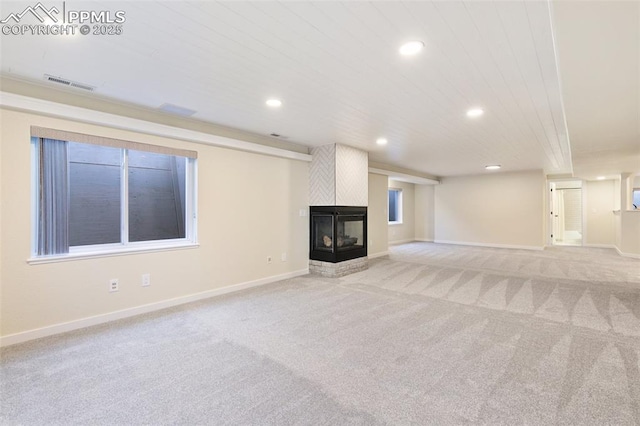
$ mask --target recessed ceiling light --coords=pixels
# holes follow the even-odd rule
[[[282,101],[278,99],[270,99],[266,101],[266,104],[271,107],[279,107],[282,105]]]
[[[604,176],[601,176],[597,177],[597,180],[604,180],[607,178]]]
[[[501,165],[488,165],[484,167],[486,168],[484,169],[489,170],[497,170],[501,168]]]
[[[472,108],[474,109],[469,109],[466,114],[468,117],[473,118],[478,117],[484,114],[484,113],[483,109],[479,108]]]
[[[388,142],[386,138],[378,138],[376,141],[377,144],[383,146],[381,145],[386,145]]]
[[[399,52],[402,55],[408,56],[410,55],[414,55],[421,51],[424,47],[424,43],[420,41],[412,41],[404,44],[400,47]]]

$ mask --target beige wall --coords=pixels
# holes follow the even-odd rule
[[[613,211],[615,206],[615,187],[614,180],[606,180],[602,181],[586,181],[583,188],[586,204],[586,209],[585,216],[586,220],[585,227],[585,245],[602,246],[608,246],[613,247],[616,241],[615,232],[615,220]]]
[[[435,210],[434,203],[435,185],[415,185],[415,239],[422,241],[434,241],[434,235],[435,225],[434,218]]]
[[[308,264],[308,217],[300,217],[299,210],[308,208],[308,163],[219,148],[13,111],[0,110],[0,172],[0,229],[0,263],[2,267],[0,275],[0,335],[4,336],[169,300],[237,284],[305,270]],[[198,231],[200,247],[196,248],[32,265],[26,262],[30,255],[31,231],[31,180],[30,125],[35,125],[198,151]],[[106,290],[109,278],[120,278],[120,291],[112,294]],[[142,273],[151,273],[151,287],[143,288],[140,284]],[[282,263],[281,256],[285,251],[288,259]],[[267,265],[267,255],[275,260]]]
[[[388,206],[387,202],[388,180],[387,176],[372,173],[368,173],[368,178],[368,230],[367,228],[369,242],[368,251],[368,255],[372,257],[379,255],[387,254],[388,250],[388,219],[387,212]]]
[[[443,178],[440,184],[435,187],[435,241],[475,244],[481,245],[539,248],[544,247],[544,216],[545,178],[541,170],[515,173],[499,173],[471,176]]]
[[[622,211],[621,215],[620,234],[621,232],[620,244],[618,247],[619,251],[624,255],[637,258],[640,258],[640,211]]]
[[[402,224],[396,224],[388,225],[388,234],[389,244],[399,243],[403,242],[414,241],[415,239],[415,184],[389,179],[388,182],[388,187],[393,188],[402,189]]]

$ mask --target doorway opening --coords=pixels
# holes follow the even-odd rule
[[[551,220],[551,245],[579,246],[583,245],[584,234],[583,229],[583,204],[582,181],[559,181],[555,182],[550,182],[550,200]]]

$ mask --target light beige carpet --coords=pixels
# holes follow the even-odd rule
[[[374,424],[543,424],[640,425],[640,261],[620,257],[611,250],[565,248],[533,252],[414,243],[392,248],[390,257],[371,260],[369,270],[338,279],[306,276],[231,295],[2,349],[0,423],[4,425],[101,424],[306,424],[311,425]]]

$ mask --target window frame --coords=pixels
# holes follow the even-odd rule
[[[70,246],[67,254],[37,255],[38,240],[39,210],[39,165],[40,161],[38,148],[41,138],[37,136],[31,136],[31,198],[32,202],[31,225],[32,233],[30,258],[26,261],[30,264],[47,263],[85,258],[110,256],[134,253],[162,251],[198,247],[197,232],[197,173],[197,158],[182,156],[178,154],[166,154],[185,158],[185,234],[184,238],[138,241],[133,242],[129,241],[129,188],[128,157],[131,150],[140,151],[133,148],[121,147],[121,162],[120,169],[121,183],[120,188],[121,194],[120,217],[120,243],[115,243],[75,246]],[[77,142],[72,139],[68,142]]]
[[[388,225],[401,225],[403,222],[403,191],[401,188],[389,187],[387,193],[387,213]],[[390,192],[393,191],[398,194],[397,198],[396,209],[396,218],[399,220],[393,221],[389,221],[390,207]]]
[[[640,187],[633,187],[631,191],[631,204],[630,209],[635,210],[640,210],[640,203],[638,204],[635,203],[635,194],[638,193],[640,194]],[[633,206],[635,205],[636,207],[634,208]]]

